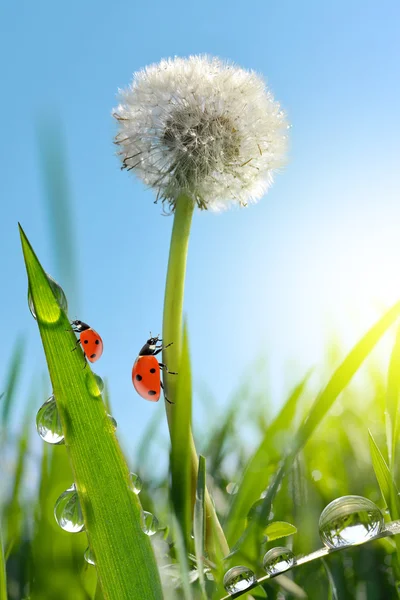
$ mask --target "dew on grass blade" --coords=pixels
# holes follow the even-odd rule
[[[257,580],[252,570],[247,567],[243,566],[235,566],[228,570],[225,575],[223,580],[223,584],[228,594],[232,595],[245,590],[255,584]]]
[[[104,388],[104,382],[100,376],[92,372],[88,368],[86,375],[86,383],[89,394],[97,398],[99,398]]]
[[[64,437],[60,418],[54,395],[52,395],[40,408],[36,416],[36,426],[38,434],[45,442],[56,445],[64,444]]]
[[[91,565],[95,565],[96,564],[95,561],[94,556],[89,546],[85,551],[84,554],[84,558],[87,563]]]
[[[115,431],[117,428],[117,422],[115,418],[112,415],[108,414],[107,415],[107,416],[109,420],[110,421],[113,428]]]
[[[68,304],[67,299],[63,290],[59,284],[48,274],[46,273],[47,278],[54,295],[60,308],[66,313],[68,312]],[[37,320],[37,317],[30,290],[28,286],[28,303],[29,309],[31,313],[35,320]],[[59,319],[57,317],[55,320]],[[53,321],[53,319],[50,320]]]
[[[233,495],[237,494],[239,490],[239,486],[237,483],[231,482],[227,484],[226,489],[226,490],[229,495]]]
[[[101,394],[103,392],[104,388],[104,383],[101,377],[98,375],[94,373],[93,374],[93,375],[95,379],[97,386]]]
[[[384,524],[384,519],[381,511],[375,504],[366,498],[354,495],[349,495],[338,498],[328,504],[321,514],[319,522],[319,531],[322,542],[329,548],[335,548],[363,543],[380,533]]]
[[[135,494],[139,494],[142,489],[142,481],[140,477],[136,474],[132,472],[130,474],[131,485],[132,489]]]
[[[84,522],[78,495],[75,484],[73,485],[60,495],[55,504],[54,513],[55,518],[59,526],[65,531],[73,533],[80,533],[84,528]]]
[[[292,551],[285,547],[275,547],[266,552],[263,559],[263,567],[266,572],[270,575],[275,575],[285,571],[293,567],[296,563],[296,559]]]
[[[147,511],[142,511],[141,516],[141,526],[144,533],[149,536],[153,535],[158,531],[159,527],[159,523],[157,518],[151,513]]]

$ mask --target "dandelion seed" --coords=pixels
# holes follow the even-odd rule
[[[232,204],[243,206],[260,199],[271,185],[274,171],[283,165],[286,152],[288,124],[281,108],[258,75],[217,59],[205,56],[192,56],[186,59],[179,58],[163,60],[136,73],[129,88],[120,92],[121,102],[114,112],[119,128],[115,141],[119,148],[123,169],[130,170],[156,191],[156,203],[159,198],[173,211],[178,197],[183,193],[192,198],[200,209],[221,210]]]

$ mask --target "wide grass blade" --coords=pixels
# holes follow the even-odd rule
[[[191,418],[191,400],[192,396],[191,381],[191,374],[187,328],[185,323],[183,334],[181,357],[179,364],[178,378],[176,388],[175,404],[170,412],[171,416],[171,461],[170,465],[171,479],[171,497],[176,517],[179,523],[181,531],[186,547],[188,548],[191,530],[192,512],[192,500],[190,455],[188,451],[190,444]]]
[[[139,501],[131,489],[129,471],[115,436],[114,429],[109,419],[97,385],[89,365],[84,368],[84,358],[81,349],[72,352],[76,342],[75,336],[70,330],[69,320],[56,301],[46,275],[21,228],[21,238],[29,284],[56,401],[63,427],[66,445],[78,492],[87,533],[92,551],[96,557],[96,566],[105,600],[141,600],[145,598],[162,599],[162,592],[158,571],[149,538],[143,532],[141,526],[141,509]]]
[[[205,458],[200,455],[199,458],[199,466],[196,493],[196,498],[194,510],[194,538],[196,559],[200,585],[203,599],[207,600],[205,585],[204,572],[205,525],[205,498],[206,476],[206,467]]]

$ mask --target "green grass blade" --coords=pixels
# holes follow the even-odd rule
[[[7,600],[7,588],[6,573],[6,568],[4,551],[1,528],[0,530],[0,600]]]
[[[268,538],[268,542],[269,542],[285,537],[292,535],[297,533],[297,528],[293,525],[289,523],[281,521],[276,521],[271,523],[266,527],[264,531],[264,535]]]
[[[16,396],[16,390],[21,372],[25,342],[22,338],[18,338],[16,343],[13,352],[7,376],[4,395],[1,400],[2,404],[1,419],[1,424],[3,429],[7,427],[12,406]]]
[[[77,339],[71,331],[68,319],[57,303],[45,273],[21,228],[21,238],[29,284],[54,392],[64,431],[66,446],[78,491],[87,534],[96,559],[96,566],[105,600],[142,600],[146,598],[162,599],[162,592],[158,571],[149,538],[142,532],[140,519],[141,509],[137,496],[131,491],[129,471],[115,436],[114,429],[109,420],[90,366],[83,368],[84,360],[82,351],[71,352]]]
[[[305,420],[300,428],[293,445],[292,452],[293,458],[304,445],[331,407],[339,395],[346,387],[361,365],[387,330],[398,318],[400,314],[400,302],[396,302],[383,316],[361,339],[350,352],[342,363],[336,370],[326,386],[317,398],[311,408],[308,416]]]
[[[205,537],[205,498],[206,476],[206,467],[205,458],[200,455],[199,458],[199,466],[196,493],[196,498],[194,512],[194,536],[195,550],[199,580],[203,598],[207,600],[204,575],[204,559]]]
[[[44,197],[46,201],[46,213],[49,219],[50,232],[57,276],[64,282],[64,289],[71,300],[71,293],[75,297],[77,293],[77,267],[75,247],[76,247],[72,215],[70,184],[66,164],[66,146],[62,130],[57,119],[51,118],[46,116],[38,121],[37,128],[37,137],[40,163],[45,192]]]
[[[400,508],[399,493],[396,486],[389,469],[370,431],[369,432],[369,440],[372,462],[375,474],[384,500],[388,508],[392,519],[398,519],[400,514]]]
[[[400,395],[400,327],[397,332],[396,338],[389,364],[386,401],[387,405],[387,442],[389,458],[389,466],[392,471],[394,458],[396,455],[396,443],[398,431],[398,418]]]
[[[329,595],[328,600],[339,600],[339,599],[334,579],[333,578],[332,574],[325,560],[322,559],[322,563],[324,567],[327,577],[329,585]]]
[[[173,519],[173,528],[176,548],[180,571],[183,596],[184,600],[193,600],[192,591],[190,584],[189,573],[189,567],[186,546],[185,540],[179,523],[175,516]]]
[[[191,374],[187,328],[185,323],[183,334],[181,357],[177,376],[175,403],[172,407],[171,413],[171,460],[170,464],[171,478],[171,498],[175,513],[187,548],[189,543],[191,528],[192,502],[190,455],[188,451],[190,443],[191,419],[191,400],[192,396],[191,383]]]
[[[252,505],[259,499],[267,484],[268,468],[278,462],[283,449],[278,447],[276,443],[276,436],[290,432],[300,399],[308,382],[309,374],[307,374],[292,392],[276,418],[267,429],[261,442],[247,466],[238,492],[234,497],[227,521],[226,530],[228,542],[232,543],[243,529],[246,517]]]

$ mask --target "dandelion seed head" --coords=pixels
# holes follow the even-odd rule
[[[288,124],[284,113],[261,78],[256,74],[215,58],[204,56],[192,56],[186,59],[179,58],[163,60],[136,73],[129,88],[120,91],[120,103],[113,113],[120,126],[115,141],[118,146],[123,168],[133,172],[149,186],[156,190],[157,196],[173,210],[178,196],[183,193],[193,198],[199,207],[217,211],[235,203],[243,206],[260,199],[271,185],[274,171],[283,165],[286,153]]]

